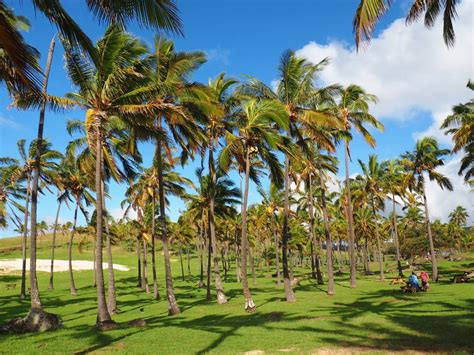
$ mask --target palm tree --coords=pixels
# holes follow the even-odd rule
[[[220,164],[224,171],[228,171],[232,157],[240,158],[244,152],[245,160],[245,183],[241,215],[242,219],[241,251],[242,263],[242,284],[245,301],[245,310],[248,312],[255,312],[256,306],[251,296],[248,284],[247,275],[247,254],[248,250],[247,227],[247,213],[249,186],[250,170],[251,161],[258,158],[265,162],[270,170],[270,177],[276,181],[281,181],[281,168],[274,151],[276,149],[284,150],[284,142],[278,131],[279,128],[285,129],[288,128],[288,117],[282,105],[277,101],[261,100],[252,99],[242,103],[242,112],[237,123],[238,136],[228,133],[226,136],[226,145],[221,152],[220,159]]]
[[[474,103],[474,99],[471,99],[470,101],[464,104],[459,104],[453,107],[453,113],[446,118],[441,126],[442,129],[447,129],[445,134],[452,134],[452,138],[454,142],[453,153],[456,153],[463,149],[464,154],[458,174],[461,175],[466,171],[464,177],[465,181],[474,184]],[[469,81],[467,85],[469,89],[474,90],[474,82]]]
[[[408,174],[407,179],[408,185],[412,190],[414,189],[422,195],[425,212],[426,227],[427,227],[432,267],[432,279],[438,281],[438,273],[436,257],[433,240],[427,199],[425,187],[425,172],[431,181],[435,181],[442,189],[446,188],[451,191],[453,188],[451,182],[447,177],[436,171],[437,167],[444,165],[444,156],[450,153],[448,149],[440,149],[437,140],[432,137],[426,137],[417,141],[414,152],[407,152],[402,155],[403,163],[406,167]]]
[[[72,223],[68,245],[68,260],[70,284],[70,290],[72,295],[77,295],[72,266],[72,255],[73,243],[76,229],[78,209],[80,209],[88,224],[88,214],[85,207],[95,203],[94,199],[88,190],[90,179],[82,173],[78,165],[78,160],[73,156],[68,156],[64,162],[60,178],[64,191],[62,197],[65,201],[73,199],[75,203],[73,223]]]
[[[257,223],[261,226],[269,219],[269,226],[266,228],[270,228],[273,235],[275,247],[275,264],[276,270],[277,286],[280,286],[281,280],[279,259],[280,249],[279,245],[280,245],[277,225],[278,223],[278,214],[281,213],[284,202],[284,198],[281,189],[279,189],[277,185],[271,183],[268,192],[258,186],[257,188],[262,198],[262,202],[261,203],[264,208],[264,212],[260,219]]]
[[[358,186],[358,192],[361,196],[355,196],[361,198],[365,202],[372,212],[373,223],[374,227],[378,253],[379,268],[380,276],[380,281],[384,281],[384,274],[383,255],[380,238],[379,223],[377,214],[377,210],[384,208],[384,203],[386,194],[383,188],[385,169],[378,161],[376,155],[370,155],[369,158],[368,164],[366,164],[360,160],[358,160],[360,166],[363,173],[363,175],[359,175],[355,180]]]
[[[35,162],[38,146],[38,140],[31,141],[27,151],[25,148],[26,140],[21,138],[17,143],[18,150],[21,160],[18,165],[17,171],[15,174],[15,179],[24,179],[26,183],[26,193],[24,211],[24,218],[22,234],[22,277],[20,298],[23,299],[26,297],[26,248],[28,228],[29,207],[31,191],[31,182],[35,166]],[[56,161],[62,157],[61,153],[51,149],[52,145],[48,140],[43,140],[42,151],[40,155],[40,165],[41,169],[39,178],[42,185],[48,186],[52,184],[56,181],[58,165]]]
[[[398,234],[398,226],[396,208],[396,197],[403,198],[406,193],[406,187],[404,184],[405,171],[403,169],[403,165],[397,160],[390,160],[382,163],[384,165],[385,173],[384,185],[383,189],[387,192],[388,197],[392,200],[392,227],[394,242],[396,249],[396,257],[398,272],[400,277],[404,277],[400,257],[400,246]]]
[[[66,64],[71,80],[79,88],[77,93],[67,95],[67,99],[62,100],[65,105],[77,106],[86,110],[85,129],[87,133],[87,141],[89,148],[95,159],[95,181],[96,203],[96,247],[95,256],[98,299],[98,308],[97,327],[113,325],[105,298],[102,258],[103,209],[104,195],[104,161],[111,160],[106,147],[106,142],[108,138],[108,129],[113,122],[125,128],[135,130],[138,137],[149,137],[155,134],[156,130],[153,126],[153,121],[146,117],[155,109],[162,108],[162,103],[142,104],[147,97],[142,89],[146,70],[146,65],[142,59],[147,50],[137,39],[130,35],[125,33],[118,27],[111,26],[97,43],[96,50],[100,59],[100,63],[94,63],[83,56],[75,49],[65,42]]]
[[[433,27],[437,18],[442,11],[443,13],[443,36],[445,44],[449,47],[454,45],[455,39],[455,33],[453,24],[453,20],[457,17],[456,8],[459,2],[457,1],[433,0],[414,0],[406,17],[406,23],[410,24],[424,17],[425,26],[429,28]],[[353,24],[357,48],[364,41],[370,41],[377,23],[382,19],[384,15],[389,9],[393,2],[389,0],[360,0],[358,7],[355,14]]]
[[[24,208],[19,202],[19,200],[25,199],[26,192],[18,178],[18,171],[20,168],[20,163],[17,159],[6,157],[1,157],[0,160],[0,228],[6,228],[8,225],[8,219],[19,225],[20,232],[23,232],[24,226],[20,221],[21,219],[19,215],[25,213]]]
[[[288,50],[284,52],[280,60],[278,84],[276,92],[266,85],[254,78],[242,86],[241,91],[243,94],[256,97],[279,101],[285,108],[289,122],[289,126],[288,137],[295,140],[299,147],[304,150],[306,149],[304,140],[300,128],[302,124],[306,130],[316,124],[323,122],[327,123],[331,118],[321,114],[316,110],[311,107],[311,102],[315,97],[315,80],[318,73],[328,62],[327,58],[315,65],[302,58],[298,58],[293,51]],[[285,201],[283,211],[282,242],[282,260],[285,294],[288,302],[293,302],[297,300],[292,289],[288,266],[287,250],[290,237],[289,230],[289,219],[290,207],[289,203],[290,185],[290,162],[288,154],[285,158],[285,176],[284,180],[285,188]]]
[[[168,244],[168,238],[166,216],[165,194],[163,182],[164,152],[170,157],[170,142],[175,141],[182,150],[182,163],[197,149],[201,137],[196,123],[191,114],[188,103],[190,99],[190,92],[193,88],[188,79],[192,72],[205,62],[205,55],[200,52],[175,52],[173,42],[156,36],[155,41],[155,50],[151,57],[152,67],[149,77],[151,81],[150,87],[153,97],[149,104],[154,110],[154,123],[159,133],[156,138],[156,145],[155,154],[158,179],[158,191],[160,215],[160,228],[165,264],[165,276],[169,315],[181,313],[174,294]],[[165,103],[161,109],[156,109],[156,103]],[[172,158],[168,161],[173,164]]]
[[[356,268],[355,239],[353,221],[353,208],[351,198],[350,180],[349,171],[349,156],[350,158],[349,141],[351,137],[350,133],[354,128],[363,136],[365,140],[371,147],[375,147],[375,140],[368,130],[364,126],[364,124],[369,124],[382,131],[384,126],[373,116],[369,112],[369,104],[377,102],[377,98],[373,95],[366,93],[364,89],[356,85],[349,85],[342,90],[340,94],[340,99],[337,106],[339,119],[343,122],[344,128],[346,135],[344,139],[345,173],[345,184],[347,197],[348,233],[349,244],[350,264],[350,287],[356,287]]]
[[[226,122],[236,101],[234,97],[228,92],[231,87],[239,82],[231,78],[225,78],[225,74],[221,73],[215,80],[210,80],[208,85],[209,89],[209,98],[210,104],[203,110],[206,115],[206,142],[205,144],[208,148],[208,166],[210,178],[210,186],[208,218],[210,241],[212,249],[217,297],[218,304],[228,303],[223,289],[219,267],[219,254],[217,250],[217,242],[215,220],[215,195],[217,188],[217,174],[214,159],[215,151],[219,143],[219,139],[223,136],[228,129],[228,122]]]
[[[203,169],[197,169],[196,174],[199,184],[196,188],[196,195],[187,195],[188,201],[188,213],[193,216],[195,220],[201,220],[201,225],[210,227],[211,205],[211,200],[213,201],[215,217],[229,217],[234,213],[233,206],[240,203],[241,192],[234,184],[232,180],[228,179],[221,170],[216,171],[215,180],[213,184],[211,175],[202,175]],[[220,274],[218,260],[216,266],[216,260],[218,252],[217,245],[217,237],[213,242],[210,228],[204,228],[208,231],[210,245],[214,256],[214,270]],[[225,297],[220,280],[220,276],[216,276],[216,284],[217,301],[221,304],[227,302],[227,300],[223,301]],[[210,292],[209,281],[207,285],[209,295]]]
[[[469,215],[466,209],[462,206],[458,206],[449,214],[450,222],[451,223],[453,223],[459,226],[465,226],[467,222]]]

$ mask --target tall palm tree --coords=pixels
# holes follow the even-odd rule
[[[175,52],[173,42],[160,37],[156,37],[154,51],[150,58],[152,68],[149,73],[150,87],[153,97],[149,104],[153,107],[158,103],[165,103],[163,108],[154,110],[154,123],[159,133],[156,138],[156,147],[155,151],[158,180],[158,191],[160,214],[160,228],[165,264],[165,276],[169,315],[179,314],[180,310],[175,297],[172,279],[171,267],[168,246],[168,238],[166,216],[165,193],[163,181],[163,169],[164,163],[163,154],[167,153],[169,162],[173,165],[173,161],[170,157],[170,142],[175,142],[182,149],[182,164],[196,150],[202,138],[196,121],[193,117],[189,103],[192,99],[190,93],[195,87],[188,80],[192,72],[205,62],[205,55],[201,52]]]
[[[345,135],[344,142],[345,172],[345,184],[347,196],[348,234],[349,243],[350,265],[350,287],[356,287],[356,266],[355,243],[355,239],[353,221],[353,208],[351,198],[349,167],[349,160],[350,156],[349,141],[351,138],[351,131],[354,129],[361,133],[366,142],[372,147],[375,147],[375,140],[368,130],[363,125],[368,124],[382,131],[384,126],[373,116],[369,113],[369,104],[377,102],[377,98],[373,95],[366,93],[364,89],[359,86],[352,84],[342,89],[337,107],[337,113],[344,126]]]
[[[229,92],[230,88],[239,82],[231,78],[226,78],[224,73],[220,73],[215,80],[210,80],[208,85],[209,103],[204,110],[207,119],[205,128],[206,140],[205,144],[208,149],[208,166],[210,178],[210,186],[208,217],[210,239],[212,250],[217,298],[217,302],[220,304],[228,303],[223,289],[222,284],[219,266],[219,254],[217,250],[217,242],[215,220],[215,198],[214,194],[217,189],[217,173],[214,160],[214,155],[219,144],[219,140],[229,128],[228,118],[237,101]]]
[[[311,107],[311,102],[315,96],[315,83],[317,75],[324,67],[329,62],[327,58],[315,65],[304,59],[296,56],[295,52],[289,50],[284,52],[281,58],[279,67],[278,84],[276,92],[266,85],[254,78],[251,78],[248,83],[244,84],[241,89],[241,93],[251,96],[279,101],[285,108],[289,123],[289,127],[288,136],[295,141],[302,150],[306,149],[301,130],[302,125],[307,129],[311,126],[317,123],[329,121],[327,116],[322,115]],[[288,266],[287,250],[290,237],[289,230],[289,219],[290,207],[289,203],[290,185],[290,162],[288,154],[285,158],[285,200],[283,212],[282,241],[282,260],[285,294],[288,302],[295,302],[296,298],[292,289]]]
[[[26,248],[28,229],[29,208],[31,192],[31,182],[35,166],[35,162],[38,146],[38,141],[34,140],[30,143],[28,149],[25,148],[26,140],[21,138],[17,143],[18,150],[21,160],[17,162],[16,170],[12,177],[15,181],[20,180],[24,180],[26,184],[25,206],[23,207],[24,217],[22,232],[22,276],[20,296],[21,299],[26,298]],[[57,161],[62,157],[61,153],[52,149],[52,145],[49,141],[45,140],[42,146],[42,151],[40,155],[40,164],[41,170],[39,178],[41,184],[47,188],[55,182],[57,175],[56,171],[58,167]]]
[[[461,165],[458,174],[461,175],[466,171],[464,176],[465,182],[470,182],[474,187],[474,99],[472,99],[468,102],[463,104],[459,104],[453,107],[453,113],[446,118],[441,126],[442,129],[446,129],[446,134],[452,134],[452,138],[454,142],[453,153],[456,153],[463,150],[464,154],[461,161]],[[474,90],[474,82],[469,81],[467,85],[469,89]]]
[[[108,136],[108,129],[112,121],[136,132],[137,137],[150,137],[157,133],[152,120],[148,119],[153,110],[162,107],[162,103],[156,103],[142,104],[147,97],[142,89],[147,66],[142,58],[146,53],[146,49],[139,40],[124,32],[119,27],[111,26],[97,43],[96,50],[100,59],[100,63],[94,63],[83,56],[75,49],[65,42],[66,56],[66,65],[71,79],[78,89],[78,93],[68,94],[66,99],[62,100],[63,104],[83,108],[86,112],[85,126],[89,148],[95,159],[95,181],[96,203],[96,249],[95,254],[98,301],[98,308],[97,327],[113,326],[105,298],[102,262],[103,206],[104,198],[104,161],[111,160],[108,151],[104,149]]]
[[[362,191],[356,191],[361,193],[361,199],[366,200],[367,206],[372,212],[373,223],[374,227],[377,246],[380,277],[380,281],[384,281],[384,273],[383,254],[381,245],[379,225],[377,211],[384,208],[384,204],[386,196],[386,193],[383,188],[385,169],[378,161],[376,155],[370,155],[369,158],[368,164],[366,164],[360,160],[358,160],[360,166],[363,174],[358,176],[356,179],[357,187]]]
[[[438,281],[438,271],[433,239],[427,199],[425,185],[425,174],[427,174],[429,179],[436,182],[443,190],[445,188],[451,191],[453,188],[449,179],[435,170],[440,166],[444,165],[444,156],[450,153],[448,149],[440,149],[437,140],[432,137],[426,137],[417,141],[414,151],[406,153],[402,155],[403,163],[406,167],[408,173],[407,178],[408,186],[418,192],[422,195],[425,212],[425,218],[428,235],[430,252],[432,264],[432,279]]]
[[[214,217],[229,217],[234,213],[233,206],[240,203],[241,191],[235,187],[233,182],[225,176],[221,170],[216,171],[215,180],[213,184],[211,175],[202,175],[203,169],[197,169],[196,173],[199,183],[196,189],[196,195],[188,195],[188,213],[193,216],[196,221],[200,219],[201,226],[206,224],[210,227],[211,206],[211,200],[213,201],[214,209]],[[214,255],[214,268],[220,275],[218,260],[216,266],[216,256],[218,253],[216,235],[214,241],[209,227],[207,229],[210,244]],[[220,276],[216,276],[216,284],[215,282],[218,303],[224,303],[225,296],[220,281]],[[208,284],[208,290],[210,290],[210,285]]]
[[[276,181],[281,181],[281,168],[274,150],[278,149],[285,150],[284,142],[278,131],[279,128],[284,129],[288,129],[288,116],[285,111],[283,106],[277,101],[261,100],[252,99],[242,103],[242,112],[237,123],[238,136],[230,133],[226,135],[226,145],[221,152],[220,159],[220,164],[224,171],[228,171],[233,156],[234,157],[240,158],[244,152],[245,159],[244,163],[245,169],[245,183],[241,215],[242,219],[241,249],[242,265],[242,284],[245,301],[245,310],[248,312],[255,312],[256,306],[251,296],[248,284],[247,273],[247,256],[248,250],[247,227],[247,210],[249,189],[250,167],[252,161],[258,158],[265,162],[270,170],[270,177]]]
[[[396,257],[398,272],[400,277],[404,277],[401,263],[400,248],[398,233],[398,226],[396,208],[396,197],[403,198],[406,193],[406,187],[404,184],[404,176],[405,172],[401,163],[397,160],[390,160],[382,163],[386,171],[385,174],[384,185],[383,189],[387,192],[388,197],[392,200],[392,228],[396,253]]]
[[[453,24],[453,20],[457,17],[456,9],[458,5],[459,1],[453,0],[414,0],[406,17],[406,23],[409,24],[419,20],[420,18],[424,17],[424,25],[429,28],[433,27],[438,16],[443,12],[443,37],[445,44],[449,47],[454,45],[455,39],[455,33]],[[394,1],[388,0],[360,0],[354,17],[353,24],[357,48],[364,41],[370,41],[377,24],[389,9]]]

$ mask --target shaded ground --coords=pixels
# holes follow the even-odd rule
[[[205,290],[196,288],[198,277],[188,277],[181,282],[179,263],[172,263],[178,300],[183,314],[168,318],[166,301],[155,301],[136,286],[135,254],[116,249],[114,261],[131,267],[129,272],[116,271],[119,313],[114,319],[122,323],[142,317],[147,320],[148,327],[144,329],[132,328],[119,329],[105,333],[98,333],[92,328],[96,315],[96,291],[92,286],[92,271],[75,272],[79,296],[70,296],[67,273],[55,274],[56,290],[47,292],[47,273],[38,274],[45,310],[60,314],[65,324],[62,330],[41,334],[0,337],[0,352],[25,352],[46,353],[55,352],[80,353],[97,352],[158,353],[240,353],[262,351],[269,353],[281,352],[306,353],[401,351],[440,352],[463,351],[471,354],[474,350],[474,283],[452,285],[447,281],[450,276],[474,262],[474,258],[462,260],[456,263],[443,262],[440,266],[442,281],[434,285],[429,293],[402,295],[398,287],[377,281],[378,275],[360,277],[357,289],[349,289],[347,275],[338,276],[335,297],[327,297],[324,286],[318,286],[312,280],[304,279],[296,289],[297,303],[289,304],[284,301],[283,289],[275,286],[267,273],[258,271],[257,285],[251,289],[258,308],[255,314],[245,314],[240,286],[232,275],[224,285],[230,303],[221,305],[205,300]],[[26,314],[29,304],[18,299],[18,290],[6,290],[5,284],[19,283],[19,275],[0,275],[0,322]],[[162,258],[158,253],[160,292],[164,299]],[[91,248],[83,254],[76,252],[81,259],[91,258]],[[198,274],[198,265],[193,257],[192,272]],[[47,249],[39,251],[42,258],[48,254]],[[63,250],[59,249],[58,253],[61,258]]]

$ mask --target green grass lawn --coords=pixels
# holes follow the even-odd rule
[[[58,331],[35,334],[0,336],[0,353],[105,352],[145,353],[242,353],[259,350],[271,353],[282,351],[308,353],[322,349],[329,350],[382,352],[403,350],[434,351],[462,351],[471,354],[474,350],[474,284],[449,284],[449,275],[465,269],[474,269],[474,258],[472,254],[457,262],[442,262],[440,266],[441,282],[432,285],[431,292],[405,295],[399,291],[399,287],[377,281],[378,275],[359,277],[356,290],[349,288],[348,274],[337,278],[336,295],[332,297],[326,296],[325,289],[306,277],[295,289],[297,302],[291,305],[285,302],[283,289],[276,287],[265,271],[258,272],[257,284],[251,290],[258,307],[255,314],[245,314],[240,285],[235,280],[233,267],[228,281],[224,285],[229,301],[225,306],[205,299],[205,289],[197,289],[198,262],[194,257],[192,264],[194,276],[182,282],[178,258],[174,257],[172,262],[176,293],[182,314],[174,317],[167,316],[167,303],[163,300],[157,301],[136,286],[135,254],[116,247],[114,262],[130,266],[130,272],[116,272],[119,313],[113,320],[124,322],[139,318],[145,319],[149,325],[145,328],[127,327],[99,334],[94,328],[96,313],[96,291],[92,286],[92,271],[75,272],[78,297],[69,296],[68,272],[55,273],[55,291],[47,291],[49,273],[39,272],[39,280],[44,310],[61,315],[65,326]],[[18,300],[19,274],[11,275],[0,275],[0,323],[27,314],[30,302]],[[1,242],[0,259],[20,256],[19,250],[6,248],[6,241]],[[161,297],[164,299],[162,254],[157,254]],[[91,259],[91,248],[81,254],[75,248],[75,259]],[[46,240],[39,252],[39,258],[48,258],[50,253]],[[57,253],[57,259],[66,259],[66,250],[61,240]],[[17,283],[17,290],[6,290],[7,283]],[[297,272],[301,274],[309,271],[301,269]]]

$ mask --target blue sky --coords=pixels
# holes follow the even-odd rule
[[[392,158],[413,147],[416,138],[424,134],[436,135],[445,145],[450,143],[438,129],[440,118],[448,113],[451,106],[469,97],[469,92],[463,88],[469,77],[473,78],[472,55],[472,2],[464,1],[460,7],[457,25],[458,40],[454,49],[447,51],[442,42],[441,31],[438,25],[430,31],[419,25],[407,27],[401,21],[409,3],[405,0],[397,1],[378,27],[375,38],[370,47],[361,53],[355,53],[353,46],[352,19],[358,1],[350,0],[316,1],[312,0],[285,1],[280,0],[220,0],[178,1],[184,25],[185,37],[175,37],[177,50],[202,50],[208,54],[208,61],[196,74],[194,79],[203,82],[223,71],[238,78],[243,74],[253,75],[270,84],[275,79],[279,58],[284,50],[293,49],[310,60],[317,61],[328,55],[333,61],[323,74],[322,80],[326,83],[358,83],[382,99],[374,110],[385,125],[385,133],[375,133],[378,143],[377,148],[372,150],[358,138],[352,142],[353,159],[367,160],[368,154],[377,154],[382,159]],[[4,89],[0,87],[0,155],[17,157],[16,142],[23,137],[30,141],[36,136],[38,112],[21,112],[6,107],[11,103]],[[7,1],[16,13],[30,18],[33,27],[24,37],[42,53],[41,63],[44,64],[49,42],[56,31],[40,13],[35,13],[29,1]],[[458,163],[455,156],[445,172],[460,186],[453,194],[443,194],[433,186],[430,191],[435,196],[433,204],[435,217],[444,218],[452,204],[444,208],[437,207],[444,197],[464,205],[472,213],[472,196],[454,173]],[[57,114],[48,111],[46,118],[45,136],[51,140],[56,149],[63,150],[70,139],[65,130],[67,118],[83,119],[84,113],[78,110]],[[104,28],[95,21],[81,1],[64,1],[64,6],[94,41],[102,35]],[[49,87],[51,93],[60,95],[73,90],[64,70],[62,46],[58,43],[55,53]],[[40,196],[39,218],[52,222],[56,207],[55,195]],[[120,213],[119,205],[125,188],[112,183],[108,208],[117,217]],[[154,32],[133,26],[129,30],[150,45]],[[170,215],[175,219],[183,205],[178,200],[172,200]],[[152,150],[150,145],[143,144],[141,148],[147,165],[151,161]],[[187,177],[193,178],[197,162],[179,170]],[[64,208],[60,219],[64,221],[71,218],[72,212]],[[254,186],[250,195],[251,202],[259,199]],[[12,229],[0,231],[0,236],[12,236]],[[355,162],[351,167],[351,174],[358,171]]]

